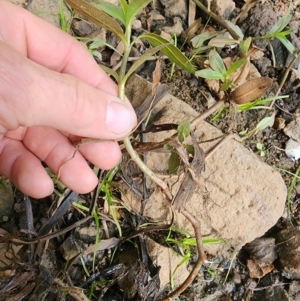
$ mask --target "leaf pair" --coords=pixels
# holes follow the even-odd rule
[[[230,65],[230,66],[227,71],[224,63],[221,57],[216,50],[212,49],[209,53],[209,62],[211,69],[203,69],[195,72],[195,75],[203,78],[210,79],[221,80],[225,83],[224,84],[221,89],[222,90],[226,90],[231,83],[231,82],[228,78],[229,76],[246,62],[246,58],[241,59],[236,61]]]

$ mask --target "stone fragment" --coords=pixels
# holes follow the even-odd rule
[[[60,19],[59,21],[60,8],[57,1],[53,0],[35,0],[33,1],[29,1],[29,3],[27,9],[34,14],[45,20],[55,26],[60,28]],[[63,13],[66,20],[69,20],[71,17],[71,13],[70,11],[64,3],[63,5]]]
[[[181,18],[177,17],[174,17],[173,21],[174,23],[174,25],[170,27],[165,27],[164,26],[163,31],[172,35],[173,34],[177,35],[178,37],[183,31],[183,26]]]
[[[203,236],[216,237],[223,239],[236,250],[257,237],[261,236],[276,223],[283,213],[286,199],[286,187],[280,174],[271,167],[262,162],[257,156],[235,140],[230,140],[218,149],[206,162],[206,169],[199,179],[204,186],[195,192],[185,207],[196,216],[201,223],[201,228]],[[167,94],[152,111],[152,122],[156,124],[178,123],[184,120],[191,120],[198,115],[191,107],[173,96]],[[169,202],[158,187],[149,182],[148,187],[152,192],[143,212],[145,216],[158,221],[170,221]],[[148,152],[147,157],[147,164],[155,172],[163,176],[175,196],[183,177],[168,176],[168,159],[171,154]],[[216,143],[213,139],[222,136],[221,132],[206,122],[201,122],[194,134],[198,140],[204,141],[199,145],[207,152]],[[124,200],[133,210],[140,211],[141,200],[136,197],[130,189],[123,187],[126,194]],[[179,213],[175,211],[175,226],[193,234],[193,228],[185,218]],[[171,136],[174,131],[147,134],[146,141],[161,141]],[[210,253],[220,252],[227,256],[225,245],[206,246]],[[145,99],[139,85],[135,84],[133,78],[129,89],[138,89],[139,93],[131,91],[130,95],[139,95],[140,99]],[[144,93],[148,93],[147,89],[143,89]],[[208,139],[212,142],[204,142]]]
[[[186,262],[178,267],[183,257],[175,253],[171,248],[165,247],[157,243],[149,238],[145,237],[145,241],[148,253],[152,260],[155,266],[160,266],[161,268],[159,272],[160,284],[161,289],[167,289],[170,282],[171,277],[173,277],[173,282],[175,287],[179,286],[184,280],[188,277],[189,273],[187,269],[188,266]],[[177,267],[176,274],[174,272]]]
[[[167,17],[171,17],[178,16],[183,19],[185,19],[187,16],[187,2],[184,0],[160,0],[160,1],[165,8],[165,16]]]
[[[300,157],[300,143],[292,139],[289,139],[286,143],[285,152],[287,156],[288,157],[293,160],[298,160]]]
[[[292,139],[300,143],[300,118],[297,118],[297,119],[291,122],[286,126],[284,130],[283,130],[286,135]]]
[[[210,5],[211,11],[215,13],[216,15],[220,16],[225,19],[229,19],[228,18],[231,13],[235,8],[235,4],[234,1],[230,0],[212,0]]]

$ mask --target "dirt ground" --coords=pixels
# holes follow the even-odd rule
[[[93,195],[78,196],[71,192],[66,192],[64,187],[57,187],[56,193],[42,201],[32,200],[34,228],[39,238],[48,235],[50,229],[56,231],[68,226],[76,228],[68,234],[63,233],[46,242],[42,239],[33,251],[33,245],[11,244],[12,239],[20,238],[19,230],[26,229],[28,203],[24,202],[24,196],[3,180],[8,195],[1,206],[2,216],[0,227],[3,232],[0,248],[5,255],[5,262],[1,262],[0,277],[0,300],[159,300],[159,290],[158,267],[154,266],[147,253],[143,236],[131,237],[137,226],[150,221],[123,208],[115,211],[115,216],[108,210],[107,199],[103,190],[96,201],[98,214],[101,218],[98,227],[91,218],[81,225],[82,220],[93,202]],[[256,154],[260,159],[280,172],[288,189],[286,209],[283,215],[261,240],[257,240],[232,254],[231,258],[207,254],[207,259],[193,282],[176,300],[263,301],[295,301],[300,300],[300,255],[297,244],[300,231],[300,180],[295,174],[299,168],[299,160],[288,158],[284,150],[289,137],[284,130],[284,126],[296,121],[300,114],[299,78],[297,74],[298,62],[296,61],[279,94],[288,96],[275,102],[275,124],[256,133],[244,141],[245,146]],[[168,84],[171,93],[188,104],[200,114],[222,96],[205,80],[177,68],[172,71],[172,65],[169,60],[163,60],[161,83]],[[187,16],[179,10],[178,1],[155,1],[155,5],[149,5],[136,19],[133,35],[149,30],[156,33],[167,33],[167,29],[179,23],[182,28],[177,41],[178,45],[187,56],[191,53],[191,46],[185,42],[183,31],[188,28]],[[238,24],[245,36],[256,36],[266,34],[279,18],[287,13],[289,1],[247,1],[254,4],[245,19]],[[272,53],[266,41],[253,42],[265,54],[252,62],[262,77],[271,77],[274,81],[264,96],[274,96],[281,82],[282,76],[293,57],[277,39],[270,40],[277,61],[273,67]],[[226,133],[237,133],[254,128],[265,116],[267,109],[240,111],[230,102],[220,115],[211,115],[205,120]],[[293,1],[292,18],[287,27],[295,30],[289,37],[296,50],[300,51],[300,6],[299,1]],[[104,34],[95,26],[79,19],[74,19],[70,32],[75,36],[96,37]],[[114,176],[114,185],[107,188],[116,200],[122,200],[122,192],[114,188],[119,182],[127,182],[134,191],[133,181],[139,181],[141,177],[126,178],[126,174],[119,172]],[[235,8],[228,15],[225,11],[225,19],[232,20],[241,12],[246,1],[223,1],[224,8],[233,4]],[[119,237],[113,218],[118,218],[124,236],[131,238],[120,249],[113,249],[120,242],[107,237]],[[148,61],[136,72],[144,78],[151,81],[156,61]],[[198,8],[193,19],[202,18],[202,24],[208,24],[211,31],[221,27]],[[166,246],[165,237],[169,234],[165,228],[158,231],[151,231],[143,234]],[[83,260],[73,260],[79,252],[83,252],[99,238],[104,242],[96,253],[93,249],[83,255]],[[112,50],[101,46],[99,51],[106,66],[112,63]],[[223,59],[236,56],[238,52],[236,48],[224,47],[219,52]],[[54,218],[48,218],[54,204],[61,202],[66,193],[68,198],[53,214]],[[196,262],[195,248],[191,247],[190,266]],[[145,50],[149,45],[136,45],[134,56],[140,55],[139,49]],[[116,46],[116,39],[107,34],[107,42]],[[70,204],[76,199],[80,206],[75,209]],[[175,11],[165,9],[166,5],[177,7]],[[180,239],[180,234],[172,233],[174,239]],[[203,61],[198,63],[196,59],[194,64],[203,65]],[[26,231],[22,240],[29,237]],[[180,248],[172,245],[179,254]],[[13,203],[6,202],[13,197]],[[101,179],[106,176],[99,172]],[[117,202],[118,208],[123,203]],[[96,261],[96,269],[92,266]],[[300,128],[298,123],[298,136]]]

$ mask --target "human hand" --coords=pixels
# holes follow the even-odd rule
[[[118,164],[121,158],[121,152],[116,141],[128,135],[136,122],[136,117],[129,102],[123,103],[117,98],[117,87],[113,82],[100,68],[84,47],[70,36],[21,8],[3,0],[0,1],[0,173],[11,180],[23,193],[36,198],[42,198],[52,193],[54,185],[40,162],[45,162],[56,175],[60,171],[60,179],[65,185],[79,193],[87,193],[97,185],[97,178],[87,164],[86,159],[102,169],[109,169]],[[72,143],[82,137],[98,138],[111,141],[82,145],[75,157],[60,168],[73,154],[75,149]]]

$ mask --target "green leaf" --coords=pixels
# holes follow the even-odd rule
[[[133,0],[135,1],[130,1],[127,9],[126,16],[126,23],[127,25],[131,24],[131,23],[133,19],[137,14],[141,12],[141,10],[147,6],[152,0]]]
[[[274,121],[274,116],[269,116],[271,117],[266,117],[264,118],[257,124],[255,129],[258,130],[263,130],[268,127],[273,125]]]
[[[186,145],[185,147],[188,153],[194,156],[194,147],[191,145]]]
[[[105,28],[112,32],[122,40],[126,42],[126,40],[122,27],[117,23],[118,22],[104,12],[98,9],[84,0],[65,0],[65,2],[69,5],[75,10],[87,18],[92,22],[97,25]]]
[[[130,68],[126,74],[123,79],[124,82],[126,82],[130,75],[140,66],[152,56],[159,51],[163,49],[166,45],[170,44],[169,42],[168,44],[164,44],[160,45],[148,50],[136,61],[134,63]]]
[[[127,0],[120,0],[120,5],[124,15],[125,16],[128,9],[128,5],[126,1]]]
[[[238,26],[227,20],[224,21],[227,23],[227,24],[231,29],[232,30],[236,33],[237,37],[238,35],[241,41],[242,40],[244,36],[239,26]]]
[[[253,38],[249,37],[247,39],[240,42],[239,47],[240,51],[246,56],[250,47],[251,43],[252,43],[252,39]]]
[[[294,46],[286,37],[287,36],[277,36],[276,34],[276,37],[287,49],[291,54],[296,55],[297,55],[297,54],[296,50]]]
[[[174,152],[173,152],[170,157],[168,161],[168,165],[169,173],[174,174],[176,174],[180,165],[180,158],[178,154]]]
[[[222,84],[220,88],[220,91],[226,91],[231,84],[232,82],[231,80],[226,78]]]
[[[138,38],[147,40],[148,42],[154,46],[164,45],[169,44],[160,51],[165,54],[169,59],[180,67],[180,68],[185,70],[192,74],[196,73],[193,66],[186,56],[175,46],[168,41],[157,35],[152,33],[146,33],[142,35]]]
[[[103,11],[109,15],[117,19],[124,25],[126,24],[125,16],[122,9],[119,7],[111,3],[107,2],[96,2],[98,3],[92,2],[93,5],[97,8]]]
[[[95,49],[96,49],[104,45],[105,45],[105,41],[103,39],[97,38],[95,39],[94,40],[93,38],[92,43],[91,42],[88,46],[88,48],[92,50]]]
[[[201,69],[203,70],[196,71],[195,74],[197,76],[208,79],[213,79],[220,80],[220,79],[224,80],[224,75],[216,71],[209,69]]]
[[[198,48],[202,47],[202,46],[205,41],[210,39],[218,35],[220,33],[216,31],[217,32],[204,32],[198,35],[191,39],[191,43],[194,48]]]
[[[119,74],[110,68],[103,65],[100,65],[101,69],[105,71],[108,74],[112,76],[113,76],[117,83],[118,81],[119,83]]]
[[[212,69],[223,75],[225,75],[226,71],[226,68],[224,64],[222,59],[216,50],[215,51],[214,49],[209,52],[209,62]]]
[[[263,145],[261,143],[257,143],[256,146],[256,147],[258,150],[262,150],[263,149]]]
[[[290,7],[288,11],[282,18],[281,18],[277,21],[271,29],[266,35],[274,35],[276,33],[280,32],[287,26],[290,21],[292,17],[292,15],[290,13]]]
[[[244,64],[247,60],[248,59],[244,58],[239,60],[238,60],[232,63],[228,69],[225,75],[225,77],[231,76],[230,75]]]
[[[100,61],[102,61],[102,55],[99,51],[95,50],[91,50],[92,55],[95,57]]]
[[[175,149],[173,147],[168,144],[165,144],[164,147],[164,149],[169,151]]]
[[[186,137],[190,135],[190,131],[191,131],[190,127],[190,123],[189,120],[185,120],[181,122],[178,126],[177,131],[178,137],[180,142],[182,143]]]

